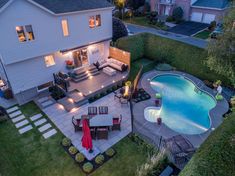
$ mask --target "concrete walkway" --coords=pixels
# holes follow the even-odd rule
[[[192,37],[179,34],[177,34],[161,30],[158,30],[153,28],[137,25],[126,23],[127,27],[131,33],[137,34],[138,33],[147,32],[163,37],[179,41],[186,43],[190,45],[196,46],[200,48],[206,48],[208,44],[208,41],[200,39],[199,39]]]

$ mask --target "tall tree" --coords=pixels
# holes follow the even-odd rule
[[[218,73],[227,77],[229,78],[234,87],[235,85],[235,8],[231,8],[229,12],[225,17],[223,23],[223,34],[219,35],[217,40],[213,41],[213,40],[209,43],[208,50],[208,56],[206,61],[207,67],[208,65],[211,70],[213,70]]]
[[[137,9],[145,4],[145,0],[127,0],[127,3],[128,7],[132,8],[133,10],[137,10]]]
[[[121,18],[123,19],[125,4],[126,6],[126,0],[115,0],[114,2],[115,6],[119,9],[119,13],[121,14]]]

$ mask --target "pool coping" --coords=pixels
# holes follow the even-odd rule
[[[152,134],[143,134],[143,135],[151,138],[158,136],[166,139],[179,134],[188,139],[196,148],[200,146],[215,128],[217,128],[223,121],[222,115],[228,111],[229,107],[228,103],[225,99],[221,101],[215,101],[216,103],[215,107],[211,109],[209,113],[210,119],[211,124],[209,129],[205,132],[200,134],[194,134],[192,135],[179,133],[171,129],[164,124],[158,126],[154,123],[148,122],[144,117],[143,113],[145,108],[149,106],[154,106],[154,103],[156,91],[153,89],[149,83],[153,78],[160,75],[171,74],[182,76],[192,82],[197,88],[213,97],[215,99],[216,92],[215,92],[210,88],[205,85],[203,81],[196,77],[190,74],[184,72],[176,71],[162,71],[152,70],[142,75],[142,76],[137,87],[145,89],[151,96],[151,99],[133,105],[134,121],[136,120],[138,123],[135,123],[136,127],[140,129],[139,131],[144,128]],[[136,125],[139,123],[142,125]]]

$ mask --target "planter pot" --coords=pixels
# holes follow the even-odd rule
[[[159,116],[159,118],[157,118],[157,124],[160,125],[162,124],[162,120]]]

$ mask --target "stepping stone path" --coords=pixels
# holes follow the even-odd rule
[[[17,116],[22,114],[23,113],[19,110],[18,110],[14,112],[9,114],[9,117],[12,118],[16,117]]]
[[[36,126],[39,126],[46,122],[47,121],[44,117],[43,119],[41,119],[37,121],[34,122],[35,127]]]
[[[30,123],[28,119],[26,119],[25,115],[21,112],[18,106],[14,106],[14,107],[7,109],[7,112],[13,123],[14,123],[20,134],[23,134],[33,129],[33,127]],[[47,119],[45,118],[41,118],[44,116],[40,113],[29,118],[30,120],[36,127],[41,126],[38,129],[41,134],[42,132],[43,137],[46,139],[56,134],[58,132],[54,129],[53,129],[51,124],[50,123],[46,123],[47,121]],[[46,106],[53,104],[54,102],[49,99],[47,98],[49,97],[44,97],[38,100],[38,102],[40,102]],[[44,124],[45,122],[46,124]],[[42,126],[40,125],[44,125]]]
[[[24,127],[20,129],[19,128],[19,133],[22,134],[34,128],[31,126],[33,125],[29,125]]]
[[[44,125],[38,129],[41,133],[52,127],[51,124],[48,123]]]
[[[30,118],[31,121],[33,121],[37,120],[43,116],[42,114],[37,114],[31,117]]]
[[[54,104],[56,102],[54,102],[49,98],[51,97],[43,97],[41,98],[35,101],[37,101],[37,102],[40,106],[40,107],[44,108],[43,109],[48,107]]]
[[[9,114],[19,109],[19,107],[18,106],[14,106],[14,107],[7,109],[7,113]]]
[[[12,122],[15,123],[20,121],[26,118],[25,117],[24,115],[19,115],[21,116],[18,116],[12,119]]]
[[[51,130],[43,134],[43,137],[46,139],[56,134],[58,132],[54,129]]]
[[[29,123],[30,122],[26,119],[20,122],[15,124],[16,128],[19,128]]]

